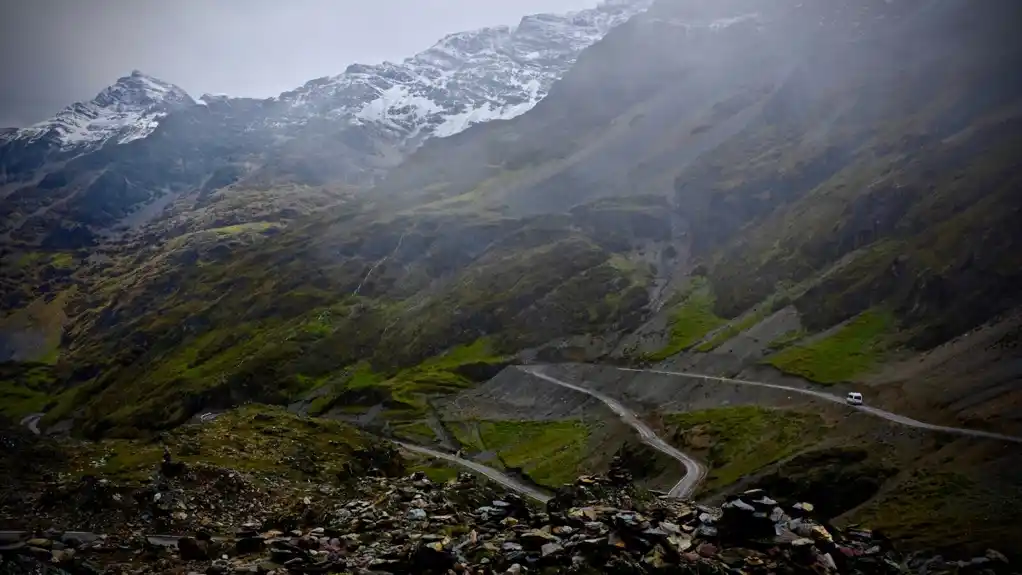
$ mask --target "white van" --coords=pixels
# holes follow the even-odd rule
[[[862,394],[858,392],[849,392],[846,397],[846,402],[851,405],[862,405],[863,401]]]

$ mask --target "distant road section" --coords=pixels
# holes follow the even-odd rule
[[[44,415],[43,413],[35,413],[37,414],[32,414],[25,417],[20,421],[21,425],[26,426],[32,433],[39,436],[41,432],[38,426],[39,422]]]
[[[496,470],[476,462],[461,458],[451,454],[412,444],[398,441],[393,441],[399,446],[410,451],[448,461],[485,476],[511,490],[531,498],[541,503],[547,503],[551,496]]]
[[[691,373],[649,369],[640,369],[605,366],[600,367],[615,369],[621,371],[656,374],[727,383],[776,389],[815,397],[824,400],[844,405],[848,405],[844,397],[822,391],[768,383]],[[946,433],[981,438],[985,438],[1017,443],[1022,443],[1022,437],[1013,436],[980,430],[961,428],[931,424],[866,405],[854,406],[850,407],[905,426]]]

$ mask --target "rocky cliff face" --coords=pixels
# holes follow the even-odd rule
[[[529,110],[545,96],[553,83],[571,67],[580,52],[602,38],[608,31],[649,7],[651,0],[605,2],[596,8],[563,15],[544,14],[525,17],[516,27],[496,27],[449,35],[427,50],[397,64],[389,62],[374,66],[354,65],[338,76],[314,80],[295,90],[281,95],[279,101],[285,105],[282,121],[286,123],[305,124],[324,120],[345,122],[387,135],[395,147],[404,150],[413,148],[426,138],[450,136],[474,124],[515,117]]]

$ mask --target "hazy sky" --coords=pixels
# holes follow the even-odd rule
[[[178,85],[196,97],[206,92],[265,98],[296,87],[311,79],[342,72],[348,64],[398,60],[424,49],[448,33],[492,25],[517,23],[522,15],[540,12],[561,12],[596,6],[598,0],[0,0],[0,127],[19,126],[42,120],[74,101],[91,99],[98,91],[135,69]]]

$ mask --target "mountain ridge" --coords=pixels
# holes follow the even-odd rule
[[[572,64],[575,55],[627,19],[647,8],[653,0],[619,0],[562,15],[540,14],[523,17],[517,26],[499,26],[449,34],[427,49],[398,63],[352,64],[341,74],[314,79],[295,89],[267,99],[245,98],[284,105],[267,107],[275,112],[261,121],[265,129],[274,130],[321,120],[323,116],[358,124],[369,123],[376,129],[395,132],[399,147],[418,145],[425,137],[451,135],[475,123],[513,117],[526,111],[544,96],[551,83]],[[111,140],[121,144],[150,136],[166,113],[189,106],[225,102],[224,96],[205,94],[196,102],[183,89],[135,70],[88,101],[72,104],[54,117],[25,128],[4,129],[0,145],[11,142],[30,144],[48,135],[65,152],[74,147],[77,153],[87,153]]]
[[[762,3],[734,0],[724,6],[662,1],[590,48],[538,106],[516,119],[481,125],[421,147],[370,193],[246,180],[222,155],[227,151],[214,129],[200,174],[216,173],[196,192],[169,162],[165,172],[151,173],[151,163],[113,165],[73,202],[101,200],[113,190],[144,192],[139,181],[182,187],[167,213],[110,246],[115,258],[90,279],[108,287],[86,291],[65,349],[70,360],[89,364],[68,379],[92,387],[93,424],[120,426],[150,418],[149,413],[113,415],[102,405],[145,377],[174,397],[183,378],[205,394],[207,367],[185,359],[199,345],[206,360],[241,353],[263,366],[258,348],[310,322],[307,313],[336,318],[310,341],[288,339],[274,362],[275,378],[247,368],[218,381],[218,402],[241,392],[280,399],[274,385],[298,393],[314,378],[352,369],[356,356],[389,378],[449,349],[484,342],[495,356],[512,355],[566,338],[598,335],[612,343],[583,352],[620,361],[659,360],[694,350],[710,352],[780,313],[789,332],[768,333],[755,355],[768,364],[825,384],[859,377],[889,351],[925,349],[991,320],[1019,303],[1009,291],[1011,252],[979,257],[954,239],[984,223],[1011,242],[1010,209],[986,212],[992,204],[1010,208],[1011,88],[991,101],[963,89],[932,91],[948,76],[979,87],[1004,76],[999,72],[1019,54],[990,27],[1003,4],[965,13],[975,22],[961,29],[962,3],[861,1],[809,6],[789,0]],[[176,151],[175,130],[195,138],[199,116],[176,115],[151,139]],[[854,362],[836,363],[812,343],[831,337],[863,346]],[[986,294],[981,303],[939,304],[950,290]],[[879,54],[904,48],[905,59],[878,68]],[[78,250],[75,239],[57,236],[47,249]],[[949,238],[936,241],[920,222],[939,222]],[[258,101],[196,107],[211,116],[217,107],[263,106]],[[403,403],[406,382],[399,377],[388,401]],[[359,329],[354,349],[330,348]],[[108,225],[121,215],[112,204],[97,224]],[[935,29],[944,33],[941,52],[929,52]],[[196,327],[196,333],[166,324],[171,317]],[[913,184],[899,188],[866,184],[888,180]],[[324,365],[307,366],[301,357],[322,356]],[[813,371],[823,363],[852,371]],[[317,198],[298,210],[296,198]],[[862,214],[878,216],[865,229]],[[980,199],[969,211],[955,206]],[[265,275],[272,263],[281,277]]]
[[[146,137],[156,129],[160,118],[176,110],[196,103],[182,88],[147,75],[138,70],[134,70],[127,76],[121,77],[113,84],[103,89],[90,101],[73,103],[51,118],[22,129],[6,129],[0,144],[20,140],[30,144],[42,138],[48,138],[60,147],[61,151],[66,151],[70,148],[81,147],[83,153],[103,145],[109,140],[125,143]]]
[[[164,204],[192,191],[221,188],[242,181],[320,185],[336,182],[353,187],[367,187],[428,138],[449,136],[481,122],[517,116],[534,106],[583,50],[618,25],[647,8],[652,0],[623,0],[563,15],[526,16],[516,28],[501,27],[454,34],[399,64],[353,65],[343,74],[310,81],[297,89],[269,99],[235,98],[206,95],[173,113],[136,113],[137,125],[94,131],[88,145],[66,148],[60,138],[38,138],[41,128],[8,133],[0,144],[0,208],[0,235],[28,245],[88,246],[119,224],[135,227],[158,213]],[[89,118],[72,106],[70,114]],[[57,119],[41,126],[63,125]],[[73,132],[55,128],[46,133]],[[131,76],[141,82],[145,75]]]

